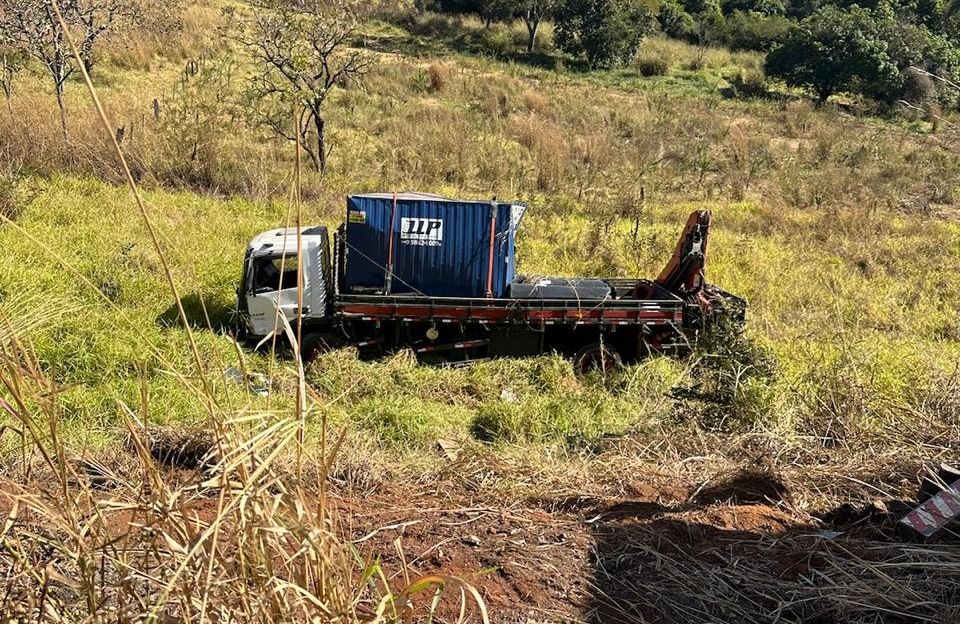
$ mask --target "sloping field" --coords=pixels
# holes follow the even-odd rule
[[[403,620],[408,597],[424,622],[432,596],[418,578],[446,583],[436,622],[481,617],[473,595],[444,574],[470,582],[494,622],[950,622],[957,619],[960,552],[954,542],[913,546],[897,541],[892,522],[916,490],[923,461],[956,459],[960,436],[960,227],[955,201],[958,154],[951,126],[857,116],[838,107],[816,108],[790,94],[749,100],[729,98],[724,74],[758,60],[714,49],[701,70],[683,69],[688,47],[652,38],[649,51],[672,55],[668,75],[643,79],[636,70],[584,73],[483,60],[428,46],[396,27],[375,23],[380,61],[362,85],[336,90],[330,110],[331,171],[305,178],[305,219],[334,226],[349,192],[408,189],[483,198],[520,198],[532,206],[520,239],[520,270],[532,275],[650,276],[666,261],[687,213],[705,207],[715,211],[708,280],[751,301],[745,341],[709,341],[689,360],[653,359],[604,377],[577,378],[561,357],[481,362],[467,368],[420,367],[409,353],[362,363],[350,349],[322,355],[308,370],[308,409],[294,410],[297,375],[291,360],[242,348],[233,342],[235,289],[247,240],[290,219],[291,149],[244,125],[229,96],[242,92],[243,70],[208,54],[199,78],[183,77],[177,58],[118,56],[96,76],[134,167],[184,303],[201,360],[198,367],[147,233],[76,83],[68,86],[72,140],[64,145],[51,97],[28,77],[0,119],[7,173],[0,190],[0,339],[0,451],[4,463],[0,507],[11,518],[0,532],[9,587],[0,609],[77,621],[102,608],[194,614],[230,621],[306,620],[339,621]],[[263,375],[269,382],[267,397],[248,392],[230,369]]]

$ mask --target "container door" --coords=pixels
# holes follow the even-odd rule
[[[392,209],[392,200],[378,198],[350,197],[348,201],[347,219],[345,225],[344,248],[342,256],[345,294],[383,293],[386,283],[386,270],[390,240]]]

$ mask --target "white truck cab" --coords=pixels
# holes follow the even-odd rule
[[[282,314],[293,324],[297,317],[298,282],[297,275],[297,228],[268,230],[254,238],[246,250],[239,302],[241,312],[245,314],[247,329],[253,337],[265,337],[278,330],[283,332],[278,314]],[[303,261],[303,321],[321,320],[328,316],[332,293],[329,239],[325,226],[301,228]]]

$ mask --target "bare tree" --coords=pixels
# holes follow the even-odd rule
[[[60,0],[59,5],[64,22],[59,21],[53,6],[53,0],[0,0],[0,43],[16,49],[40,62],[52,80],[60,114],[60,119],[65,139],[67,135],[66,115],[63,97],[65,84],[77,69],[66,39],[66,28],[78,43],[81,59],[88,69],[92,68],[94,47],[104,35],[121,27],[139,27],[161,23],[160,16],[167,18],[178,10],[180,0],[171,0],[156,4],[150,0]],[[157,9],[157,4],[164,8]]]
[[[77,68],[72,62],[64,30],[57,18],[50,0],[0,0],[0,37],[5,43],[23,51],[39,61],[52,79],[59,109],[61,124],[65,139],[67,135],[66,119],[63,98],[64,84]]]
[[[7,46],[0,42],[0,86],[7,104],[8,111],[12,116],[12,109],[11,100],[13,93],[13,85],[15,76],[24,68],[24,57],[21,51],[12,47]]]
[[[253,16],[242,26],[238,40],[249,49],[258,66],[251,93],[254,98],[259,122],[287,140],[294,141],[297,133],[316,171],[325,172],[327,161],[325,103],[334,87],[359,78],[369,69],[374,58],[361,51],[349,47],[349,40],[356,31],[358,20],[355,6],[344,0],[257,0],[253,6]],[[295,104],[303,111],[294,124],[291,111]]]
[[[65,16],[78,27],[80,34],[79,41],[80,55],[88,72],[92,72],[95,59],[94,46],[103,38],[114,32],[122,30],[134,30],[157,33],[167,32],[179,26],[182,12],[182,0],[164,0],[160,2],[148,0],[60,0]]]
[[[540,28],[543,20],[547,18],[557,2],[557,0],[524,0],[521,4],[521,16],[528,30],[528,52],[533,52],[536,46]]]

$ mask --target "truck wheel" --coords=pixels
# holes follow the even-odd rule
[[[610,346],[598,341],[587,345],[582,348],[575,354],[573,359],[574,369],[577,374],[583,376],[593,372],[600,372],[605,375],[614,371],[622,365],[622,361],[617,351]]]
[[[321,354],[326,348],[326,344],[321,334],[315,333],[311,333],[302,336],[301,358],[304,364],[309,364]]]

